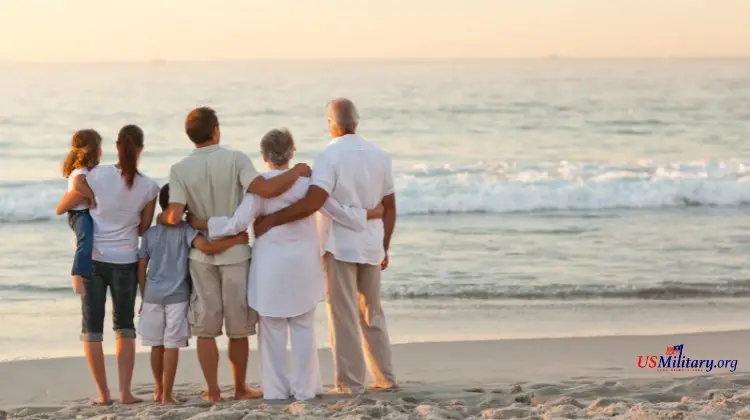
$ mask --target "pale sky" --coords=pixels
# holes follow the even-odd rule
[[[121,0],[0,0],[0,61],[138,61],[156,59],[193,61],[251,59],[462,58],[544,57],[553,55],[581,57],[750,56],[750,0]]]

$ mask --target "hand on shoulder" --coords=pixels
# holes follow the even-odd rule
[[[293,168],[294,171],[301,177],[311,177],[312,173],[312,170],[308,164],[304,163],[297,163]]]

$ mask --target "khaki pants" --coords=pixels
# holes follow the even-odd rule
[[[385,317],[381,306],[380,295],[381,270],[379,266],[344,262],[336,260],[330,252],[324,255],[324,269],[326,281],[326,298],[329,316],[330,343],[334,358],[335,386],[343,391],[357,393],[363,391],[367,366],[373,378],[373,387],[390,387],[396,383],[392,368],[390,346]]]
[[[190,301],[189,320],[193,336],[204,338],[214,338],[222,335],[222,325],[225,324],[227,336],[231,338],[244,338],[255,334],[258,317],[257,313],[248,306],[247,295],[247,290],[249,267],[249,261],[228,265],[212,265],[190,260],[189,269],[193,284],[193,288]]]

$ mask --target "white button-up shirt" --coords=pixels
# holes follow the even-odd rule
[[[315,215],[273,228],[254,241],[248,283],[248,304],[262,316],[287,318],[297,316],[312,310],[323,297],[324,289],[320,242],[317,231]],[[311,180],[301,176],[289,190],[275,198],[267,199],[247,193],[232,217],[212,217],[208,219],[208,233],[211,238],[233,235],[248,229],[252,238],[252,223],[255,218],[278,211],[305,197]],[[354,231],[363,231],[367,223],[367,210],[342,205],[329,198],[322,209],[322,213]],[[268,179],[277,175],[283,171],[273,170],[262,175]]]
[[[392,175],[392,160],[385,151],[356,134],[352,134],[333,139],[318,155],[315,160],[311,183],[325,190],[330,196],[343,206],[367,209],[376,208],[384,197],[394,193],[394,185]],[[354,263],[380,265],[385,255],[383,246],[384,230],[382,219],[369,220],[364,230],[356,231],[334,219],[322,216],[320,224],[324,250],[332,253],[337,260]]]

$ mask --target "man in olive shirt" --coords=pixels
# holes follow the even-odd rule
[[[190,251],[189,270],[194,285],[190,301],[189,319],[193,335],[198,338],[197,349],[199,360],[208,388],[202,396],[205,400],[217,401],[221,399],[218,381],[218,368],[219,356],[215,338],[221,335],[224,323],[229,341],[228,353],[234,376],[235,399],[261,398],[262,392],[247,387],[245,383],[249,351],[248,337],[256,333],[257,312],[248,307],[247,294],[250,248],[247,244],[237,245],[218,255],[209,256],[196,249]],[[258,174],[251,161],[244,153],[223,148],[219,145],[220,132],[218,119],[213,109],[202,107],[189,112],[185,125],[186,133],[196,148],[192,153],[171,167],[169,181],[171,191],[169,208],[158,218],[162,224],[179,224],[187,207],[199,220],[217,216],[232,216],[247,191],[268,199],[277,196],[289,189],[299,177],[312,175],[309,166],[300,163],[291,170],[274,178],[266,179]]]

